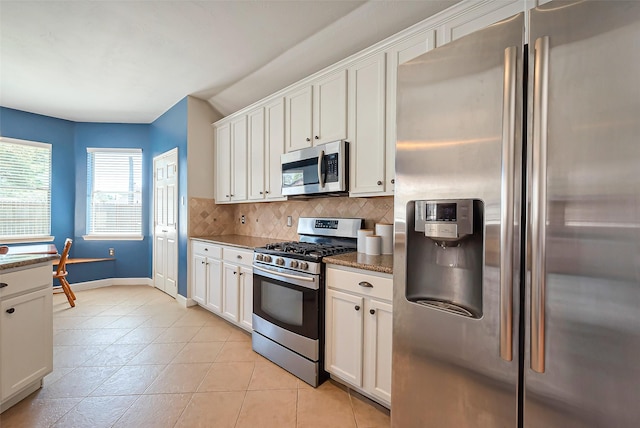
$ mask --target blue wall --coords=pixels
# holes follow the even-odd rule
[[[188,109],[187,97],[185,97],[157,119],[150,125],[151,153],[150,157],[151,166],[148,171],[150,181],[152,178],[152,161],[154,157],[174,148],[178,148],[179,163],[178,167],[179,173],[178,181],[179,197],[179,209],[178,249],[179,253],[178,268],[178,294],[187,297],[187,246],[188,242],[187,217],[187,206],[181,202],[188,200],[187,195],[187,131]],[[149,242],[149,266],[151,266],[152,242]]]
[[[75,122],[0,107],[0,134],[4,137],[48,143],[52,145],[51,233],[55,238],[54,242],[57,248],[62,249],[65,238],[74,236],[74,220],[73,209],[75,201],[75,178],[74,167],[75,161],[74,148]]]
[[[75,170],[75,221],[74,234],[77,238],[74,242],[75,254],[83,257],[98,258],[109,257],[108,248],[114,248],[116,261],[113,267],[114,272],[104,272],[105,268],[110,263],[92,264],[95,269],[101,269],[103,277],[112,277],[121,278],[125,277],[142,278],[151,277],[151,269],[148,261],[149,257],[150,227],[149,220],[151,183],[147,174],[143,174],[143,220],[142,229],[145,240],[137,241],[85,240],[80,238],[87,233],[86,228],[87,164],[87,148],[141,148],[143,153],[142,168],[144,172],[150,169],[150,156],[149,125],[139,124],[76,123],[76,127],[74,148]],[[80,282],[75,275],[73,281]]]
[[[187,297],[187,206],[181,202],[187,200],[187,128],[188,104],[186,96],[151,124],[126,124],[78,123],[7,108],[0,107],[0,134],[4,137],[52,143],[52,232],[57,248],[62,248],[66,237],[74,237],[71,257],[108,258],[108,248],[115,248],[116,261],[85,264],[69,265],[70,279],[72,283],[108,278],[152,278],[152,236],[153,214],[151,207],[153,192],[152,177],[153,157],[177,147],[179,158],[179,228],[178,233],[179,255],[178,293]],[[87,147],[132,148],[143,148],[143,227],[144,241],[86,241],[81,237],[86,234],[86,151]]]

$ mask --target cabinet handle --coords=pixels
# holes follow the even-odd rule
[[[240,272],[239,274],[240,276],[243,275],[243,272]]]
[[[373,288],[373,285],[370,283],[366,281],[359,282],[359,284],[362,287],[369,288]]]
[[[270,193],[268,192],[270,191],[265,191],[266,194]]]
[[[234,271],[233,274],[236,275],[238,273]]]
[[[355,308],[356,311],[359,311],[360,310],[360,306],[358,305],[356,305]]]
[[[375,314],[375,310],[374,309],[370,309],[370,311],[369,311],[371,315],[374,315]]]
[[[315,138],[317,140],[319,140],[319,136],[316,135]]]
[[[395,179],[391,179],[391,184],[395,184]]]
[[[11,314],[15,312],[15,308],[10,308],[5,311],[10,314]]]
[[[383,182],[379,180],[378,182],[377,180],[377,185],[382,185],[383,183]]]
[[[205,262],[203,261],[201,261],[201,264],[205,264]]]
[[[233,197],[235,195],[231,194],[230,197]]]
[[[308,142],[312,140],[310,138],[306,138],[307,143]]]
[[[208,248],[203,249],[206,251],[208,251]]]
[[[0,288],[3,288],[8,286],[8,284],[3,282],[1,283],[0,284]]]
[[[262,192],[259,193],[262,195]]]
[[[241,255],[237,255],[238,260],[239,259],[242,259],[242,256]]]
[[[224,196],[228,198],[231,196],[227,194],[227,195]]]

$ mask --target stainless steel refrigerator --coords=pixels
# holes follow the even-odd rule
[[[571,2],[552,1],[530,12],[526,44],[523,13],[429,52],[401,65],[398,75],[398,114],[396,167],[392,412],[392,427],[640,427],[640,1]]]

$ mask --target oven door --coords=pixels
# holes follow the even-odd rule
[[[253,313],[259,317],[282,329],[313,340],[319,339],[319,326],[321,298],[319,288],[320,276],[310,274],[283,272],[283,269],[261,266],[254,263],[253,286]]]

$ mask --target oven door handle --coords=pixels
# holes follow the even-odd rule
[[[316,283],[316,277],[309,277],[293,275],[285,273],[280,272],[276,272],[257,266],[254,263],[253,267],[255,271],[256,270],[269,274],[270,277],[280,277],[292,279],[299,281],[303,281],[307,282]],[[317,285],[314,287],[307,287],[303,285],[303,287],[317,289]]]

